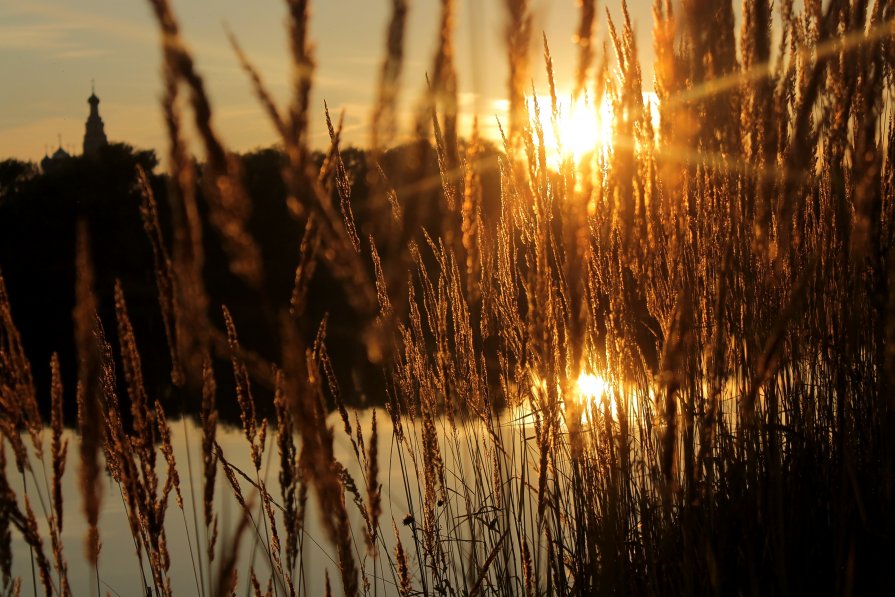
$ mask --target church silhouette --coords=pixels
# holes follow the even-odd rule
[[[95,93],[95,89],[92,85],[91,94],[87,100],[90,107],[90,111],[85,124],[85,132],[83,142],[83,156],[90,158],[98,155],[102,148],[108,145],[108,140],[104,128],[104,123],[99,113],[99,106],[100,100]],[[51,155],[45,155],[40,164],[42,171],[48,172],[73,156],[62,147],[61,138],[57,150]]]

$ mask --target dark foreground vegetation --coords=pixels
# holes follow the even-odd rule
[[[154,152],[136,150],[124,144],[111,144],[93,158],[75,157],[59,161],[43,172],[32,164],[9,159],[0,164],[0,265],[35,382],[42,412],[49,413],[50,356],[58,354],[64,387],[74,388],[78,377],[71,315],[75,300],[75,240],[78,227],[84,225],[89,235],[99,313],[108,326],[114,321],[114,284],[120,280],[133,316],[147,390],[173,412],[197,413],[198,406],[182,399],[170,378],[170,359],[154,273],[152,246],[146,235],[140,213],[141,195],[137,167],[145,173],[157,205],[164,238],[172,237],[167,175],[156,173],[159,164]],[[306,218],[290,216],[281,172],[286,158],[281,148],[273,147],[239,155],[245,188],[253,201],[246,227],[257,243],[265,271],[263,284],[254,288],[232,272],[202,197],[201,172],[195,186],[205,254],[203,278],[215,304],[226,305],[245,332],[241,334],[244,345],[254,353],[258,367],[266,368],[279,357],[279,311],[288,308]],[[334,367],[348,405],[384,404],[382,369],[369,365],[358,330],[358,317],[348,303],[343,290],[326,269],[320,269],[309,283],[306,327],[315,328],[325,314],[329,314],[328,345],[341,356]],[[398,187],[411,189],[406,195],[416,208],[419,229],[439,229],[442,215],[438,198],[437,157],[430,144],[396,146],[380,157],[381,165]],[[360,230],[367,229],[373,216],[369,195],[367,153],[358,148],[340,150]],[[211,350],[220,386],[234,389],[225,337],[221,332]],[[487,204],[498,205],[499,191],[496,151],[489,147],[482,157],[489,161],[484,186]],[[273,383],[269,373],[263,374],[257,397],[264,414],[273,415]],[[221,404],[222,418],[229,423],[240,423],[237,403]],[[66,422],[75,422],[75,400],[65,405]],[[326,156],[316,151],[308,159],[319,168]],[[210,314],[219,330],[225,329],[220,312]],[[331,200],[338,206],[338,194],[332,189]],[[419,168],[406,165],[421,160]]]
[[[280,110],[238,45],[235,51],[281,139],[283,152],[236,157],[220,144],[202,82],[166,0],[151,0],[163,37],[171,178],[163,189],[146,162],[119,194],[114,223],[99,206],[76,212],[88,226],[61,221],[69,237],[53,251],[75,256],[55,259],[72,293],[69,305],[17,333],[18,305],[0,292],[0,428],[20,471],[58,488],[63,403],[76,394],[88,560],[99,558],[99,482],[105,470],[119,484],[151,591],[166,594],[173,574],[196,574],[200,592],[226,595],[235,581],[235,551],[241,542],[259,541],[266,555],[239,578],[258,577],[255,592],[306,593],[302,544],[307,499],[316,500],[333,557],[332,587],[347,594],[875,594],[895,587],[895,283],[895,121],[893,117],[895,4],[854,0],[806,1],[804,7],[749,0],[736,27],[730,2],[656,1],[653,24],[659,129],[643,105],[641,77],[631,22],[608,23],[608,60],[594,42],[594,2],[582,1],[577,88],[613,103],[613,144],[580,161],[566,155],[551,167],[537,110],[562,118],[556,105],[527,105],[531,16],[526,0],[506,0],[510,112],[500,153],[486,160],[475,130],[459,140],[450,1],[444,1],[441,40],[417,129],[435,141],[410,144],[390,167],[407,4],[395,0],[368,153],[340,152],[338,122],[331,126],[333,147],[317,160],[306,146],[313,64],[306,2],[290,1],[289,40],[296,73],[292,103]],[[183,509],[163,397],[148,389],[143,362],[167,373],[173,398],[201,413],[204,505],[192,542],[198,566],[185,572],[171,562],[163,540],[169,499]],[[54,492],[38,514],[2,480],[2,554],[13,541],[27,541],[46,592],[69,592],[60,535],[63,503]],[[236,403],[255,469],[238,479],[215,440],[217,408]],[[216,542],[216,506],[208,496],[221,470],[243,507],[243,522],[229,542]],[[388,435],[364,435],[344,404],[351,393],[385,405]],[[73,339],[71,384],[27,337],[43,326],[54,343]],[[388,447],[409,510],[403,518],[383,503],[380,456]],[[28,353],[43,357],[33,370],[50,372],[51,429],[43,430]],[[267,386],[274,395],[274,438],[254,406],[253,389]],[[200,168],[186,153],[182,122],[192,117],[206,156]],[[349,439],[362,476],[355,479],[333,453],[336,433]],[[278,455],[279,488],[260,482],[262,455],[271,449]],[[50,273],[26,272],[31,253],[3,265],[52,288]],[[232,387],[216,386],[215,354],[230,359]],[[26,456],[25,442],[39,444],[50,435],[44,468]],[[135,270],[109,241],[129,247],[143,259]],[[339,325],[358,351],[333,351]],[[152,330],[138,327],[138,309],[155,313]],[[498,197],[488,200],[485,177],[499,175]],[[331,403],[342,416],[338,431],[326,422]],[[1,208],[27,213],[33,204],[19,200]],[[47,538],[36,532],[39,515],[50,519]],[[320,301],[315,283],[339,299]],[[47,241],[33,240],[35,255],[47,250]]]

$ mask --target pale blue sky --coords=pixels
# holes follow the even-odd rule
[[[165,140],[157,102],[161,94],[159,37],[147,3],[138,0],[6,0],[0,3],[0,158],[41,159],[46,148],[54,151],[60,134],[64,146],[80,154],[91,79],[95,80],[108,139],[127,142],[141,148],[165,149]],[[258,107],[225,37],[224,24],[228,24],[265,78],[275,96],[284,101],[288,93],[289,72],[284,3],[280,0],[173,0],[173,6],[212,97],[216,126],[229,147],[240,151],[273,144],[276,135]],[[362,145],[368,140],[367,126],[391,3],[386,0],[317,0],[313,5],[311,28],[317,59],[313,100],[317,118],[312,114],[313,145],[322,146],[325,141],[322,113],[324,98],[335,112],[346,109],[346,139]],[[493,129],[497,102],[506,96],[503,0],[459,0],[456,41],[462,120],[466,125],[477,111],[485,129]],[[416,105],[435,48],[439,6],[436,0],[410,0],[401,103],[406,114]],[[575,0],[534,0],[535,32],[546,31],[557,68],[557,85],[562,92],[569,89],[576,58],[572,37],[579,16]],[[651,88],[650,0],[631,0],[630,5],[643,61],[645,87]],[[540,93],[547,92],[538,34],[532,46],[533,77]],[[599,40],[606,38],[605,15],[600,7]],[[618,14],[617,1],[608,2],[614,16]]]

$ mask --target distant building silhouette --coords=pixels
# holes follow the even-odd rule
[[[90,112],[85,125],[85,133],[83,143],[83,155],[89,157],[98,155],[100,149],[108,145],[108,140],[105,133],[103,121],[99,114],[98,108],[100,101],[92,86],[91,93],[87,101],[90,106]],[[58,149],[50,156],[45,152],[44,158],[40,161],[41,171],[48,172],[73,156],[63,148],[60,137]]]
[[[41,170],[46,173],[52,170],[63,162],[69,159],[71,156],[62,146],[60,136],[58,149],[51,155],[45,155],[40,162]]]
[[[83,145],[83,154],[88,157],[96,155],[102,147],[106,146],[108,142],[104,129],[104,124],[98,112],[99,98],[96,96],[94,88],[88,100],[90,107],[90,113],[86,122],[86,127]]]

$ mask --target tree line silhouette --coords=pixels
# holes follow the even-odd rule
[[[141,355],[147,389],[172,413],[194,412],[198,405],[185,404],[170,379],[170,363],[154,274],[152,251],[141,222],[137,168],[144,170],[156,199],[165,236],[170,241],[167,174],[160,172],[156,152],[118,143],[106,146],[94,157],[77,156],[62,160],[42,172],[35,164],[12,159],[0,162],[0,271],[5,279],[16,324],[20,330],[42,406],[48,405],[51,354],[59,355],[66,396],[66,419],[74,421],[77,367],[73,338],[72,310],[74,306],[76,231],[81,221],[87,226],[100,317],[106,327],[114,327],[114,285],[119,279],[125,292]],[[248,227],[262,254],[265,276],[260,289],[252,289],[232,273],[202,199],[201,164],[197,164],[196,192],[202,221],[205,256],[204,274],[213,324],[224,329],[220,306],[228,307],[239,329],[241,343],[265,365],[279,361],[278,314],[288,308],[305,222],[289,213],[281,172],[286,159],[280,149],[271,146],[240,155],[244,185],[254,204]],[[378,157],[375,168],[366,150],[350,147],[340,151],[351,188],[351,204],[362,242],[374,236],[375,220],[382,217],[381,205],[371,205],[371,187],[385,179],[400,195],[404,228],[416,231],[413,239],[424,244],[423,230],[440,231],[444,214],[439,196],[442,189],[435,149],[423,140],[394,148]],[[381,403],[385,396],[383,365],[369,362],[359,335],[360,323],[341,287],[323,266],[317,268],[311,284],[305,329],[312,335],[323,318],[327,316],[327,342],[342,395],[349,404]],[[485,205],[497,210],[499,184],[496,150],[489,145],[481,155],[489,164],[483,177]],[[221,352],[214,363],[222,398],[233,384],[227,355]],[[259,379],[254,388],[261,407],[269,409],[272,389]],[[237,403],[224,399],[219,402],[223,419],[238,422]],[[375,239],[384,262],[398,249],[394,239]],[[319,166],[326,156],[318,151],[312,158]],[[334,189],[331,200],[338,210],[340,200]]]

